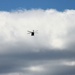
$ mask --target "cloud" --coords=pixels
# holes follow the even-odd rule
[[[9,12],[4,11],[0,11],[0,75],[19,75],[19,73],[26,75],[62,75],[71,75],[75,74],[75,54],[75,34],[75,10],[66,10],[62,12],[60,12],[54,9],[49,9],[45,10],[41,9],[35,9],[31,10],[20,10]],[[36,35],[34,36],[30,36],[30,34],[26,34],[29,32],[27,32],[28,30],[30,31],[34,30],[38,32],[34,34]]]

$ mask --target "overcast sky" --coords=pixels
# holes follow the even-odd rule
[[[27,0],[29,1],[19,0],[19,2],[15,2],[18,0],[13,1],[11,0],[12,1],[7,0],[7,2],[4,1],[6,0],[1,0],[0,3],[0,75],[75,75],[75,9],[74,9],[75,7],[71,4],[74,3],[75,3],[75,1],[72,0],[72,2],[63,0],[62,3],[64,3],[68,3],[66,4],[68,5],[64,4],[64,8],[60,3],[62,2],[54,2],[47,0],[47,2],[44,0],[44,2],[41,0],[36,1],[32,0],[33,1]],[[36,31],[35,36],[31,36],[27,31],[29,30],[30,31],[34,30]],[[52,3],[55,4],[54,7],[48,3]],[[43,4],[39,5],[42,1]],[[23,6],[24,2],[26,5]],[[27,5],[30,4],[30,6]],[[27,2],[28,4],[26,4]],[[5,3],[5,7],[4,5]],[[34,6],[31,6],[32,5]],[[70,6],[71,5],[73,6]]]

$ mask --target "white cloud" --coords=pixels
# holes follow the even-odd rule
[[[64,65],[69,66],[75,66],[75,61],[67,61],[63,62]]]
[[[40,66],[31,66],[25,69],[26,70],[33,72],[39,72],[44,71],[42,67]]]
[[[75,17],[74,19],[75,13],[74,13],[75,11],[73,10],[68,10],[64,12],[60,12],[52,9],[47,10],[43,10],[42,9],[38,10],[31,10],[11,12],[0,12],[0,41],[1,39],[0,48],[4,47],[2,45],[6,43],[14,43],[18,41],[22,40],[26,43],[31,43],[32,45],[32,43],[36,45],[45,46],[55,48],[59,48],[59,49],[64,47],[65,42],[66,44],[65,38],[69,39],[68,38],[67,35],[69,31],[69,29],[75,28],[75,20],[74,22]],[[38,30],[38,34],[35,35],[35,37],[29,37],[31,36],[27,34],[27,30],[34,30],[32,29],[37,30]]]

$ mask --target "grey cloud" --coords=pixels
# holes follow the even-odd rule
[[[17,53],[19,52],[15,53],[10,53],[2,55],[0,55],[0,73],[8,73],[18,71],[22,71],[22,68],[27,67],[29,67],[31,65],[39,65],[43,62],[44,64],[44,61],[52,61],[67,60],[75,60],[74,56],[75,58],[75,51],[67,50],[61,50],[63,51],[57,50],[43,50],[45,51],[33,52],[27,52]],[[60,70],[62,70],[60,71],[65,73],[63,70],[65,69],[62,69],[66,67],[64,66],[65,67],[62,66],[57,68]],[[58,64],[58,63],[56,65],[60,66]],[[67,70],[66,68],[65,70]],[[57,70],[56,71],[57,73]]]

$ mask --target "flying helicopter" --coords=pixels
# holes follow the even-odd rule
[[[28,31],[28,34],[31,34],[31,36],[34,36],[36,32],[37,31],[32,30],[34,31]]]

